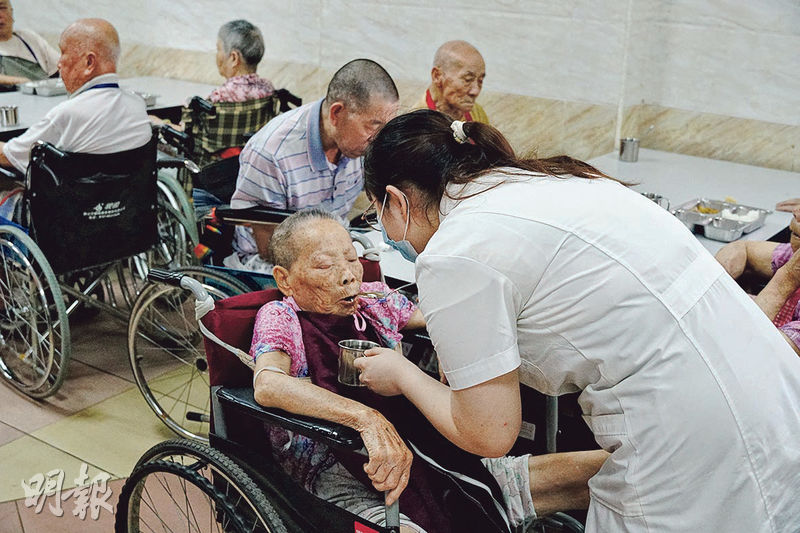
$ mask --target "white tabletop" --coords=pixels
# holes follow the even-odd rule
[[[640,192],[656,193],[668,198],[672,208],[695,198],[723,200],[727,197],[733,198],[740,204],[774,210],[775,204],[785,199],[800,197],[800,173],[778,170],[655,150],[640,149],[637,163],[620,161],[614,152],[587,161],[609,175],[630,182],[639,183],[632,188]],[[767,240],[788,226],[792,214],[776,211],[767,216],[764,226],[743,236],[741,240]],[[726,243],[711,240],[698,235],[699,241],[713,254]]]
[[[124,88],[157,95],[156,103],[147,110],[156,111],[167,108],[182,106],[193,96],[198,95],[205,98],[216,86],[182,80],[153,77],[121,78],[120,85]],[[22,132],[42,118],[51,108],[67,99],[67,95],[51,96],[42,96],[23,93],[19,91],[0,93],[0,105],[18,106],[18,125],[6,127],[0,127],[0,132],[17,131]]]

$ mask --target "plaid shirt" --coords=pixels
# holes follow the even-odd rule
[[[781,308],[773,321],[776,326],[790,338],[795,345],[800,346],[800,288],[789,297]],[[771,260],[772,269],[774,273],[787,262],[792,257],[793,253],[790,243],[782,243],[777,246],[773,252]]]
[[[197,123],[192,124],[195,142],[194,159],[199,165],[203,166],[216,159],[215,153],[231,147],[239,147],[245,145],[245,135],[249,133],[255,133],[277,114],[278,100],[270,95],[269,97],[241,102],[223,102],[215,103],[216,114],[212,116],[199,114]],[[184,109],[182,120],[187,126],[192,122],[192,114],[188,109]]]

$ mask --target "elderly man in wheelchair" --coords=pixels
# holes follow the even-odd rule
[[[368,462],[318,440],[312,440],[294,426],[271,425],[263,439],[269,441],[270,456],[294,482],[321,499],[331,502],[377,527],[383,527],[384,504],[400,500],[400,531],[505,531],[526,526],[538,516],[560,510],[585,508],[588,504],[588,481],[608,456],[603,450],[546,455],[482,459],[461,451],[441,437],[415,408],[403,398],[382,398],[363,388],[338,383],[338,342],[346,338],[400,349],[401,330],[425,327],[420,311],[403,295],[380,282],[362,283],[363,270],[347,230],[331,215],[317,208],[294,214],[277,226],[270,245],[275,265],[273,275],[283,297],[269,301],[257,311],[249,356],[238,354],[253,370],[254,397],[260,405],[302,417],[311,417],[356,430],[368,454]],[[140,506],[136,498],[142,498],[142,472],[156,469],[165,452],[158,447],[144,455],[122,495],[118,531],[129,531],[134,520],[129,511]],[[230,420],[222,424],[232,431]],[[119,528],[124,521],[129,529]]]

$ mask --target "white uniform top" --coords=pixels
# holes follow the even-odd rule
[[[613,454],[590,482],[592,499],[586,531],[698,532],[703,531],[764,532],[800,531],[800,374],[800,360],[764,314],[678,220],[646,198],[611,180],[517,176],[493,189],[472,184],[466,192],[486,191],[459,202],[443,199],[441,224],[415,263],[421,310],[450,386],[461,390],[519,368],[522,383],[550,395],[582,390],[578,401],[599,445]],[[510,176],[494,174],[485,178],[487,184]]]
[[[5,56],[16,57],[37,63],[49,75],[53,75],[58,69],[58,62],[60,58],[59,52],[43,38],[34,32],[22,29],[15,29],[12,38],[6,41],[0,41],[0,56]],[[25,43],[30,46],[31,50],[29,50]]]
[[[30,127],[25,133],[8,141],[3,148],[4,155],[19,171],[24,172],[28,165],[31,146],[38,140],[44,140],[65,151],[100,154],[117,152],[136,148],[148,142],[152,135],[152,128],[147,116],[146,107],[143,98],[123,89],[111,87],[93,88],[97,85],[119,82],[116,74],[105,74],[89,81],[71,95],[69,99],[52,108],[42,119]]]

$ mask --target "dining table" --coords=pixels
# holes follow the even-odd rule
[[[660,205],[673,211],[681,206],[692,203],[696,200],[720,200],[770,211],[761,227],[743,235],[738,240],[758,241],[783,239],[792,214],[775,210],[776,204],[783,200],[800,197],[800,173],[664,151],[641,148],[636,162],[622,161],[615,151],[586,161],[608,175],[631,184],[633,189],[642,193],[664,198]],[[707,238],[701,234],[695,235],[708,251],[715,254],[726,242]]]
[[[175,122],[180,120],[181,109],[192,96],[207,97],[215,87],[214,85],[183,80],[158,77],[147,76],[141,77],[120,78],[121,88],[153,96],[156,102],[146,108],[148,113]],[[0,127],[0,141],[6,141],[22,133],[42,118],[54,107],[67,99],[69,95],[46,96],[25,93],[19,90],[0,93],[0,106],[17,106],[18,123],[12,126]]]

